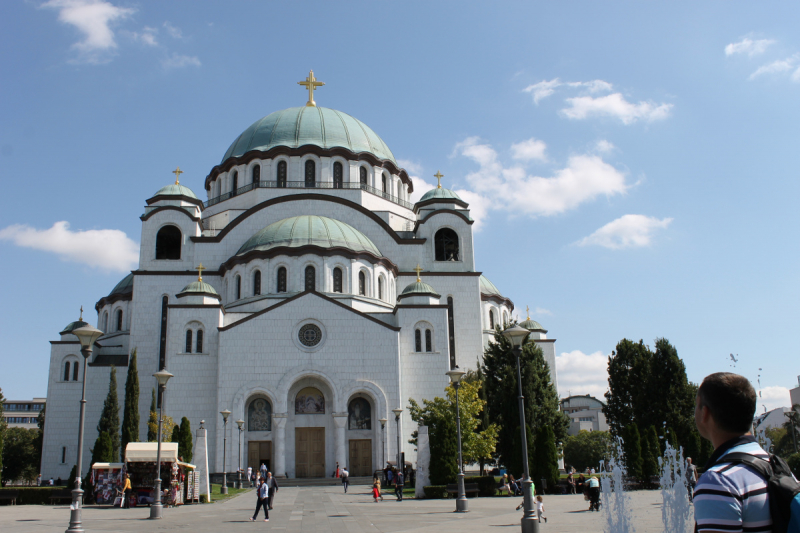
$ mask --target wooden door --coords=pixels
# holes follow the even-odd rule
[[[370,476],[373,474],[372,455],[372,439],[349,439],[349,460],[348,464],[349,470],[351,476]]]
[[[325,477],[325,428],[295,428],[295,463],[296,477],[300,478],[307,477]]]
[[[266,464],[268,470],[271,470],[272,445],[271,441],[249,441],[248,443],[247,466],[252,467],[254,471],[258,472],[262,463]]]

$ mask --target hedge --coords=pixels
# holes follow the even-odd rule
[[[50,497],[53,492],[57,491],[61,491],[65,489],[64,487],[24,487],[8,486],[3,489],[18,491],[18,497],[16,501],[17,505],[33,505],[50,504]],[[62,503],[67,501],[65,499]]]
[[[478,496],[483,497],[490,497],[495,495],[497,491],[497,482],[493,476],[475,476],[471,477],[465,477],[464,483],[477,483],[479,491]]]
[[[448,496],[445,485],[438,485],[436,486],[424,486],[423,489],[425,498],[430,499],[440,499],[447,498]]]

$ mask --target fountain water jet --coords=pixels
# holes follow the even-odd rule
[[[692,533],[694,522],[693,506],[689,499],[688,481],[686,477],[687,463],[684,459],[682,448],[676,450],[667,441],[664,456],[657,459],[661,470],[660,482],[662,498],[662,520],[665,532],[676,533]]]
[[[616,443],[616,458],[611,457],[606,465],[601,465],[601,470],[605,469],[609,474],[601,477],[601,500],[606,521],[605,533],[636,533],[632,520],[630,496],[624,491],[623,480],[627,473],[624,461],[624,455],[622,446],[623,440],[617,436]]]

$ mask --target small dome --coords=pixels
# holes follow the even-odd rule
[[[399,294],[398,299],[414,296],[431,296],[439,298],[441,296],[431,286],[424,282],[420,281],[417,281],[404,288],[400,295]]]
[[[480,292],[487,295],[502,296],[502,295],[495,285],[483,275],[480,275]]]
[[[213,286],[201,280],[197,280],[189,284],[185,287],[182,290],[177,296],[178,297],[193,295],[206,295],[221,298]]]
[[[345,113],[328,108],[312,106],[290,108],[272,113],[255,122],[248,128],[232,143],[222,159],[223,163],[231,157],[237,157],[253,150],[266,151],[277,146],[296,148],[307,145],[314,145],[324,149],[339,147],[345,148],[354,153],[368,152],[383,160],[388,160],[398,166],[390,149],[376,133],[364,123]]]
[[[197,199],[197,197],[193,191],[187,187],[179,184],[172,184],[161,188],[156,192],[154,196],[185,196],[193,199]]]
[[[132,293],[134,280],[134,275],[131,273],[124,277],[112,290],[107,297]]]
[[[463,201],[455,192],[449,189],[443,188],[434,188],[423,195],[418,202],[422,202],[434,199],[449,200],[447,199]]]
[[[69,323],[60,333],[61,335],[68,334],[77,329],[89,325],[89,324],[81,320],[80,320]]]
[[[344,248],[356,252],[365,252],[381,258],[381,253],[371,240],[360,231],[343,222],[323,216],[305,215],[284,219],[269,225],[255,234],[242,245],[236,255],[243,255],[252,251],[263,251],[281,247],[300,247],[310,245],[326,248]]]
[[[535,331],[540,332],[547,333],[547,329],[546,331],[541,324],[533,320],[528,316],[527,319],[519,324],[522,327],[531,331]]]

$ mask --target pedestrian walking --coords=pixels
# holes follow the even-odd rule
[[[127,472],[124,476],[123,495],[124,493],[124,508],[129,509],[130,507],[130,499],[132,491],[131,481]]]
[[[333,477],[339,478],[341,473],[339,464],[340,463],[336,462],[336,466],[335,470],[333,474]]]
[[[377,477],[373,477],[373,486],[372,490],[375,503],[377,503],[379,498],[383,502],[383,498],[381,490],[381,480]]]
[[[686,458],[687,464],[686,473],[685,473],[687,485],[689,500],[690,502],[693,501],[694,492],[697,482],[697,469],[696,465],[694,465],[691,457]]]
[[[252,478],[253,468],[250,466],[248,466],[247,471],[247,479],[250,484],[251,488],[253,486],[252,482]]]
[[[576,494],[576,483],[572,472],[571,471],[568,475],[567,480],[569,486],[569,490],[571,494]]]
[[[262,478],[256,492],[257,496],[257,506],[254,514],[250,521],[255,521],[258,515],[260,509],[263,508],[265,517],[265,522],[269,521],[268,504],[268,489],[266,484]]]
[[[267,472],[267,478],[265,482],[268,488],[268,506],[269,510],[273,510],[273,499],[279,488],[276,478],[272,474],[271,472]]]
[[[542,518],[546,524],[547,519],[544,515],[543,495],[538,495],[536,498],[536,502],[537,516],[541,525]]]
[[[341,478],[344,489],[344,493],[347,493],[348,488],[349,484],[349,472],[345,465],[340,471],[340,478]]]
[[[397,501],[402,501],[403,497],[404,473],[400,470],[394,471],[395,483],[395,493],[397,497]]]
[[[268,470],[265,463],[263,461],[260,468],[261,480],[266,479],[266,475]]]

